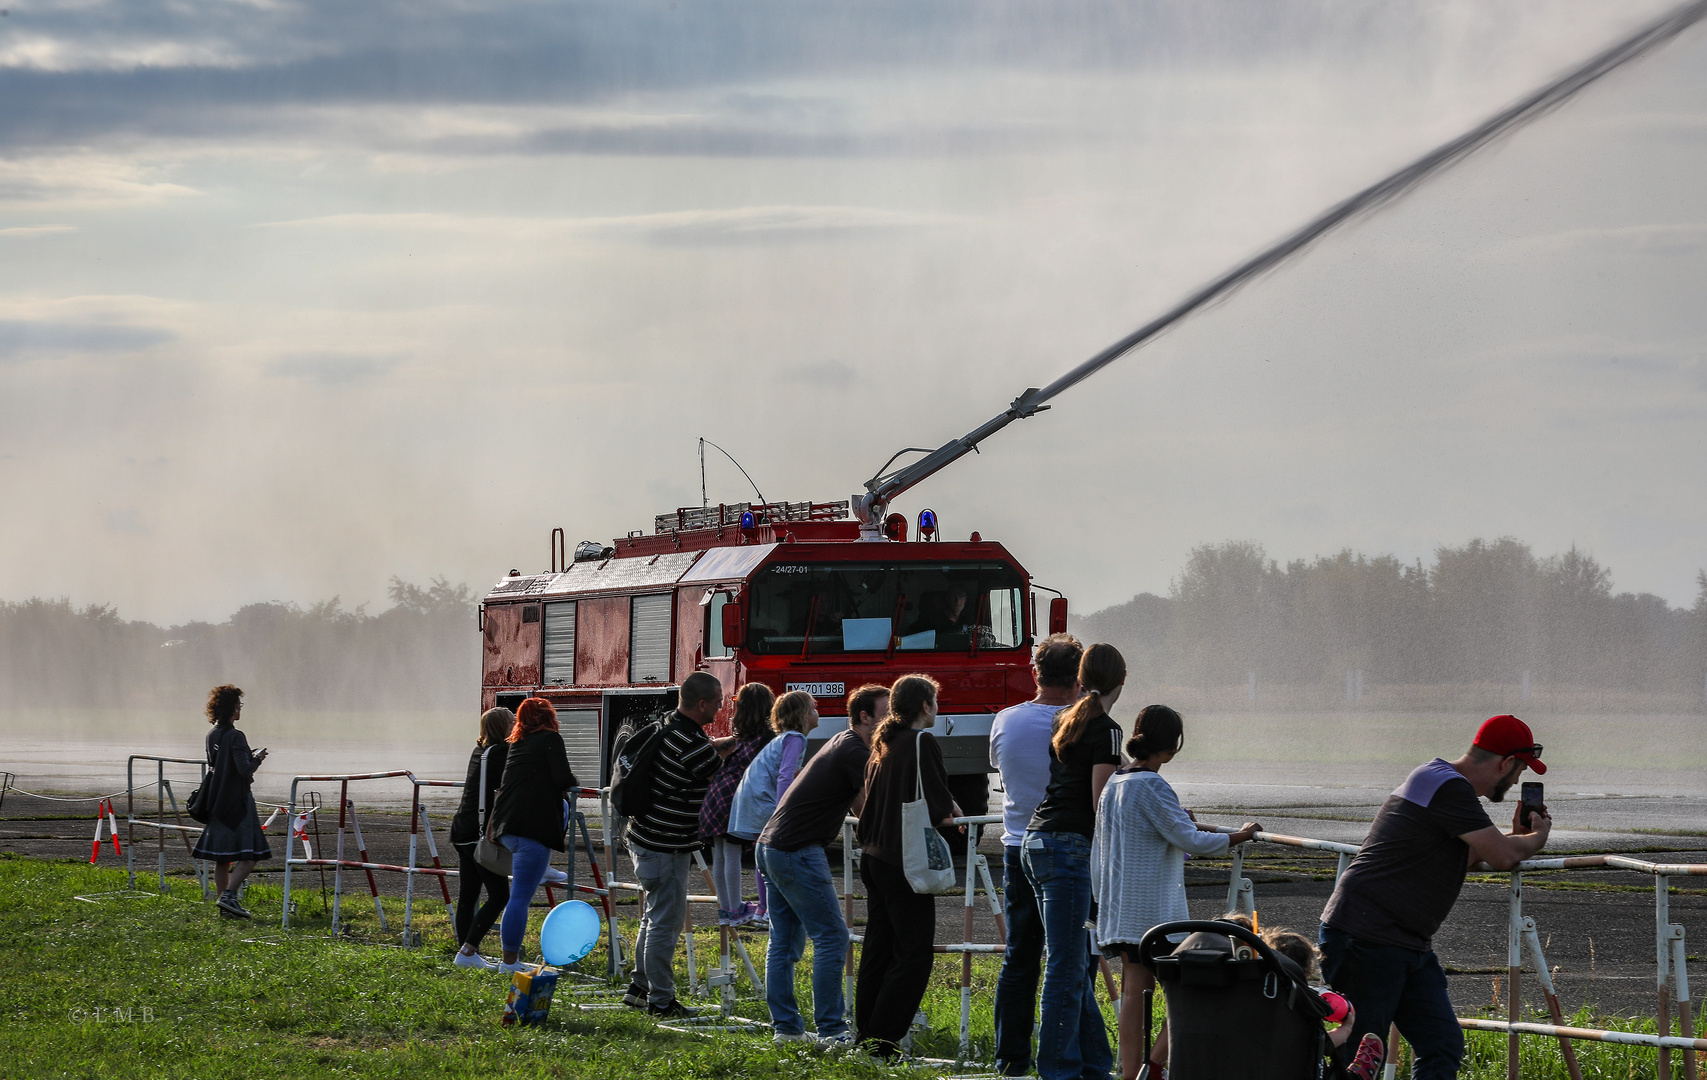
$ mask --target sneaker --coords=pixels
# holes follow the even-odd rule
[[[501,973],[513,973],[534,970],[537,965],[519,959],[513,963],[501,962],[496,965],[496,970]]]
[[[741,907],[728,913],[730,917],[730,926],[746,926],[762,918],[758,906],[752,902],[744,902]]]
[[[816,1037],[805,1032],[793,1033],[776,1032],[773,1036],[772,1042],[779,1045],[790,1044],[815,1044],[817,1041]]]
[[[1361,1080],[1372,1080],[1382,1068],[1385,1052],[1384,1042],[1376,1033],[1366,1033],[1358,1047],[1354,1060],[1347,1070],[1348,1074]]]
[[[857,1045],[852,1032],[843,1032],[838,1034],[820,1036],[816,1038],[817,1047],[822,1050],[832,1052],[838,1052],[851,1050]]]
[[[683,1006],[677,999],[673,998],[663,1006],[653,1005],[648,1005],[647,1010],[648,1015],[660,1019],[689,1019],[698,1016],[697,1011]]]
[[[568,880],[568,876],[566,872],[559,869],[548,867],[545,872],[542,881],[551,884],[565,884]]]
[[[718,913],[718,926],[723,927],[734,925],[733,920],[736,916],[729,911],[719,908]]]
[[[236,918],[247,919],[252,918],[252,914],[243,908],[235,892],[226,892],[220,894],[217,901],[217,906],[223,916]]]
[[[473,954],[464,953],[459,949],[456,953],[453,962],[455,966],[483,970],[491,970],[497,967],[497,964],[481,956],[477,953]]]
[[[622,1004],[630,1008],[643,1009],[647,1008],[649,991],[637,983],[632,982],[622,999]]]

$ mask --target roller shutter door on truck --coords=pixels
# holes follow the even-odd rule
[[[633,597],[631,610],[630,683],[668,683],[670,679],[670,639],[672,606],[670,593]]]
[[[585,787],[603,787],[607,781],[602,768],[603,760],[598,709],[563,709],[558,712],[558,718],[570,765],[579,784]]]
[[[576,603],[572,602],[544,604],[543,682],[547,685],[574,685]]]

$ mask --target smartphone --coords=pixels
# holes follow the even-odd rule
[[[1544,784],[1540,782],[1524,782],[1521,787],[1520,813],[1522,824],[1528,828],[1532,812],[1544,810]]]

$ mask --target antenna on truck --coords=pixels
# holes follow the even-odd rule
[[[758,503],[768,503],[763,492],[758,487],[746,470],[741,468],[741,464],[731,452],[722,448],[704,435],[700,435],[700,508],[706,508],[712,505],[705,497],[705,447],[711,447],[729,460],[748,480],[749,485],[753,485],[753,495],[758,495]]]
[[[1030,388],[1012,401],[1008,409],[961,438],[948,442],[907,466],[884,473],[905,450],[897,454],[865,484],[866,494],[851,499],[863,538],[882,539],[883,517],[890,500],[977,448],[979,443],[1015,420],[1028,418],[1050,407],[1046,402],[1157,336],[1211,302],[1224,297],[1252,279],[1275,268],[1345,221],[1382,207],[1496,139],[1551,111],[1603,76],[1674,37],[1707,15],[1707,0],[1693,0],[1601,52],[1462,135],[1438,147],[1393,174],[1347,198],[1281,240],[1196,290],[1167,312],[1105,348],[1042,389]]]

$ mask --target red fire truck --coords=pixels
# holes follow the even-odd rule
[[[988,735],[995,712],[1034,696],[1029,649],[1042,629],[1030,576],[1003,546],[972,533],[966,541],[944,541],[929,510],[910,539],[908,521],[858,499],[868,521],[850,517],[850,502],[741,504],[684,509],[657,517],[652,533],[633,532],[607,546],[584,541],[569,559],[562,530],[553,531],[551,569],[532,576],[513,571],[485,596],[480,609],[484,644],[482,707],[514,706],[531,693],[554,702],[576,774],[588,785],[607,783],[613,751],[635,727],[674,709],[679,682],[691,671],[708,671],[720,679],[727,695],[749,680],[814,694],[822,718],[808,749],[847,726],[846,695],[866,683],[888,684],[909,671],[929,673],[942,685],[937,729],[956,796],[965,813],[983,813],[987,807]],[[1066,601],[1052,600],[1042,621],[1051,629],[1065,629]],[[712,734],[727,734],[728,698]]]

